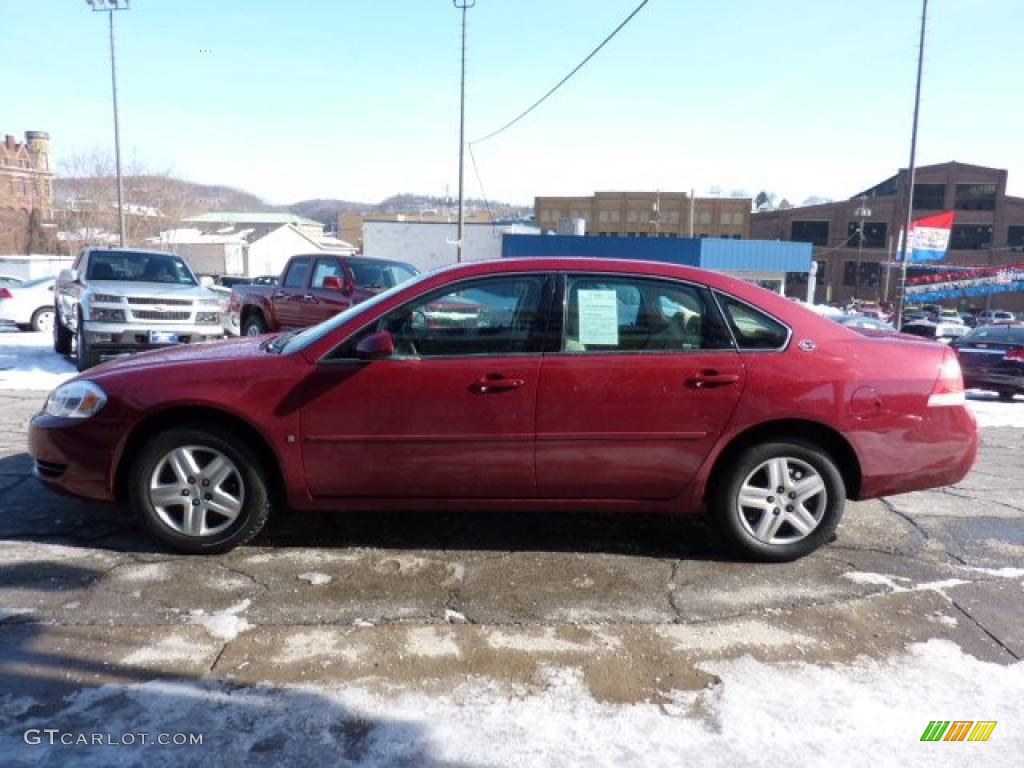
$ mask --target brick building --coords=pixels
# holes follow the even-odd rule
[[[545,231],[558,231],[573,219],[584,220],[586,233],[601,236],[678,237],[746,239],[750,236],[751,198],[691,197],[684,192],[600,192],[588,197],[535,197],[535,224]]]
[[[897,259],[900,234],[905,225],[907,212],[908,170],[902,168],[897,174],[846,200],[783,210],[756,212],[751,216],[751,236],[758,239],[811,242],[814,246],[814,258],[819,265],[815,301],[843,303],[854,297],[884,301],[898,298],[899,270],[886,268],[886,263]],[[916,172],[913,215],[915,219],[946,210],[954,211],[955,219],[945,265],[990,266],[1024,262],[1024,198],[1006,195],[1007,170],[955,162],[920,167]],[[1024,295],[1006,294],[990,297],[992,305],[1017,310],[1024,309]],[[786,282],[790,295],[805,297],[806,279],[795,276]]]
[[[24,143],[18,142],[13,135],[6,135],[0,147],[0,253],[24,253],[42,249],[42,222],[52,219],[53,175],[50,153],[49,134],[41,131],[26,131]]]

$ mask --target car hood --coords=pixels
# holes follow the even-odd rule
[[[201,286],[194,286],[131,281],[113,281],[101,280],[99,281],[88,281],[90,287],[98,293],[121,296],[138,296],[150,298],[185,299],[204,299],[217,298],[216,294]]]
[[[109,361],[89,370],[81,377],[93,379],[104,375],[174,364],[193,364],[206,361],[224,361],[261,356],[272,357],[262,348],[269,338],[242,337],[236,339],[205,343],[185,344],[139,353]]]

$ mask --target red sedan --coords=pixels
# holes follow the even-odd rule
[[[31,424],[29,441],[37,478],[50,487],[96,501],[128,501],[155,536],[185,552],[222,552],[251,539],[280,505],[302,510],[532,510],[709,511],[732,543],[751,558],[780,561],[805,555],[830,539],[847,501],[953,484],[966,475],[976,457],[977,435],[955,354],[943,345],[900,337],[868,338],[779,296],[722,274],[668,264],[618,260],[544,258],[466,264],[421,276],[301,332],[160,350],[101,365],[57,388]]]

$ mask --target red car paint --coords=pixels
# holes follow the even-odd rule
[[[624,260],[533,258],[464,264],[427,275],[384,296],[297,353],[268,354],[263,338],[170,348],[104,364],[79,377],[99,383],[110,400],[95,417],[79,421],[40,414],[33,418],[28,439],[38,478],[52,488],[93,500],[121,500],[123,471],[131,464],[137,440],[159,418],[163,424],[217,418],[248,428],[264,442],[288,504],[294,509],[608,509],[691,512],[701,507],[714,466],[731,443],[754,430],[800,435],[823,429],[837,438],[850,498],[861,499],[956,483],[968,472],[975,458],[978,440],[974,418],[957,394],[959,372],[940,379],[940,369],[953,356],[945,346],[904,337],[869,338],[770,292],[722,274],[674,265]],[[561,344],[533,353],[488,356],[398,357],[376,360],[324,360],[325,356],[374,319],[407,302],[456,281],[512,273],[537,273],[555,287],[546,299],[551,317],[562,317],[560,285],[564,274],[658,278],[704,286],[760,309],[791,329],[787,345],[779,351],[696,350],[677,353],[560,352]],[[941,401],[949,389],[952,404],[929,405]]]

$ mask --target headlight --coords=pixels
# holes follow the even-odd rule
[[[90,300],[94,303],[113,303],[118,304],[123,303],[123,297],[115,295],[101,294],[93,294]]]
[[[90,306],[89,313],[89,319],[92,321],[103,322],[120,323],[125,322],[125,314],[123,309],[112,309]]]
[[[84,419],[95,415],[107,403],[107,396],[99,386],[91,381],[84,380],[71,382],[61,386],[51,392],[44,407],[44,412],[52,416],[77,419]]]
[[[213,324],[220,323],[220,315],[216,312],[198,312],[196,316],[196,322],[200,324]]]

